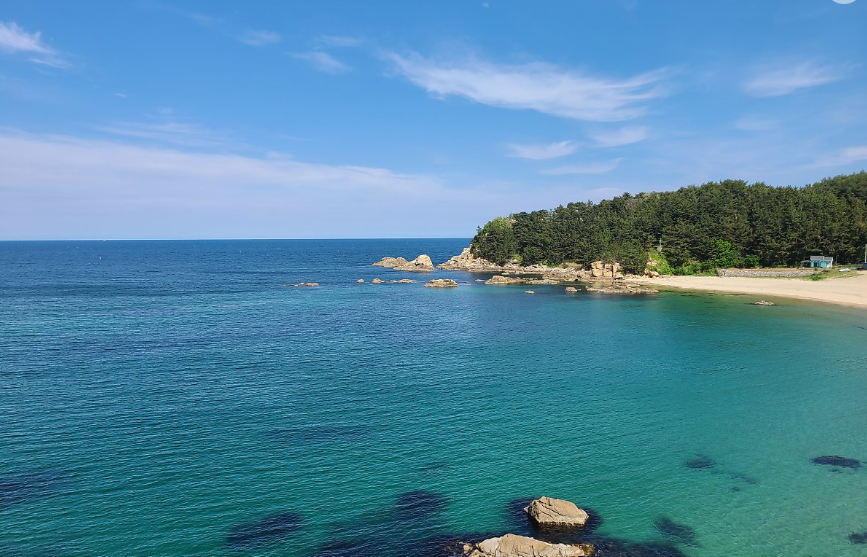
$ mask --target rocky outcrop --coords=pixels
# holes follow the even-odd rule
[[[388,268],[392,268],[403,265],[406,265],[408,262],[405,258],[401,257],[383,257],[380,261],[372,264],[372,266],[375,266]]]
[[[378,278],[374,278],[372,281],[372,284],[381,284],[385,282]]]
[[[586,523],[589,517],[586,511],[577,507],[574,503],[566,500],[558,499],[547,497],[543,497],[533,500],[525,510],[532,520],[541,525],[548,526],[562,526],[583,527]]]
[[[422,272],[429,272],[434,270],[433,262],[427,254],[421,254],[415,260],[408,261],[402,257],[385,257],[378,262],[374,263],[373,266],[377,266],[389,268],[399,271]]]
[[[359,284],[362,284],[366,281],[363,279],[358,279],[356,282]]]
[[[592,554],[592,546],[585,544],[553,544],[527,537],[513,534],[507,534],[501,537],[490,538],[476,544],[464,544],[463,549],[465,557],[586,557]]]
[[[611,284],[611,285],[595,287],[591,286],[587,286],[587,291],[595,293],[606,294],[631,295],[642,295],[659,293],[659,290],[631,284]]]
[[[426,283],[424,287],[435,288],[450,288],[457,287],[458,283],[451,279],[433,279]]]
[[[471,246],[463,249],[459,255],[454,256],[447,261],[437,266],[441,270],[459,271],[480,272],[499,272],[506,268],[481,258],[475,257],[471,251]]]
[[[570,286],[565,288],[565,292],[570,293],[575,293],[578,291],[576,287],[575,287]]]
[[[623,274],[621,270],[620,264],[616,262],[612,263],[605,263],[601,261],[596,261],[591,263],[591,268],[590,270],[592,278],[623,278]]]
[[[501,275],[496,275],[485,281],[485,284],[492,285],[526,284],[529,283],[529,279],[518,277],[509,276]]]

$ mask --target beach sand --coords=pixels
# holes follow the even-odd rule
[[[630,282],[661,287],[729,293],[755,295],[757,300],[767,297],[793,298],[856,307],[867,308],[867,272],[860,272],[857,276],[825,279],[820,281],[786,278],[717,277],[697,276],[671,276],[649,279],[626,279]]]

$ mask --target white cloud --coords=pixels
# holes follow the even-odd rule
[[[833,67],[822,65],[814,61],[804,61],[799,63],[764,67],[756,70],[754,76],[744,84],[745,91],[756,96],[765,97],[786,95],[799,90],[826,84],[842,79],[845,74],[845,68],[838,66]]]
[[[616,130],[601,132],[591,134],[591,137],[599,147],[613,147],[631,144],[642,141],[648,137],[648,131],[646,127],[627,127]]]
[[[297,59],[303,60],[310,63],[317,69],[323,72],[335,74],[345,72],[349,70],[348,66],[339,60],[327,53],[318,51],[311,51],[309,52],[290,53],[291,56]]]
[[[599,174],[603,174],[614,170],[618,165],[622,159],[615,159],[613,160],[590,163],[567,165],[544,170],[541,172],[542,174],[553,175]]]
[[[159,142],[192,147],[214,146],[226,144],[226,138],[199,124],[170,121],[141,123],[137,122],[120,122],[94,128],[100,131],[114,135],[150,140]]]
[[[334,47],[352,47],[359,46],[362,42],[362,40],[351,36],[341,36],[325,35],[317,38],[317,42],[322,45]]]
[[[281,42],[282,36],[276,32],[265,30],[247,30],[235,37],[242,43],[252,46],[265,46]]]
[[[583,72],[540,62],[510,65],[492,63],[473,58],[445,61],[425,58],[417,54],[403,56],[395,53],[384,53],[382,57],[391,62],[396,72],[414,84],[439,97],[460,96],[482,104],[504,108],[533,110],[558,117],[591,121],[622,121],[640,116],[645,110],[646,102],[664,95],[666,91],[662,83],[669,72],[659,70],[620,80],[593,76]]]
[[[861,161],[867,161],[867,145],[862,146],[855,146],[846,148],[834,155],[823,157],[817,160],[814,166],[821,167],[829,167],[849,164]]]
[[[579,147],[570,141],[562,141],[549,144],[510,144],[506,146],[510,151],[510,157],[534,160],[545,160],[557,158],[573,154]]]
[[[40,64],[61,68],[68,67],[68,63],[53,49],[47,46],[42,40],[40,32],[28,33],[14,22],[6,23],[0,20],[0,52],[9,54],[24,53],[32,56],[31,61]]]

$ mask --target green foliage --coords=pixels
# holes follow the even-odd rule
[[[542,263],[556,265],[573,262],[585,267],[596,260],[617,260],[629,272],[642,273],[650,251],[658,272],[688,274],[713,271],[714,267],[795,265],[812,254],[832,255],[840,263],[859,262],[867,239],[867,172],[830,178],[803,188],[768,186],[764,184],[730,180],[683,188],[675,191],[628,194],[598,203],[576,202],[547,211],[523,212],[495,219],[479,229],[472,243],[473,254],[500,263],[519,258],[524,264]],[[652,249],[661,242],[664,249],[661,254]]]
[[[710,267],[717,268],[728,268],[741,266],[742,258],[737,249],[732,242],[718,238],[714,238],[711,242],[711,259],[707,261]]]
[[[669,263],[664,253],[659,252],[655,249],[651,249],[648,256],[648,261],[654,262],[646,268],[657,272],[663,275],[671,275],[675,274],[674,270]]]
[[[497,217],[478,230],[471,244],[474,255],[502,265],[511,259],[515,250],[515,242],[511,219],[504,217]]]

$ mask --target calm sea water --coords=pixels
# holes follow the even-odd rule
[[[535,286],[536,296],[525,295],[522,287],[488,287],[461,273],[433,273],[467,282],[454,290],[434,290],[418,284],[357,285],[357,278],[425,278],[369,266],[382,256],[427,253],[438,263],[459,252],[467,240],[357,240],[348,241],[244,241],[0,243],[0,555],[40,556],[139,555],[408,556],[438,545],[430,539],[474,532],[527,531],[515,501],[545,495],[567,498],[593,509],[604,521],[594,534],[609,555],[772,556],[857,556],[867,552],[847,536],[867,530],[867,471],[812,464],[813,457],[834,454],[867,461],[867,312],[786,301],[775,307],[753,307],[748,297],[671,293],[640,299],[564,293],[561,286]],[[319,281],[319,289],[285,288],[284,283]],[[662,516],[693,529],[659,528]],[[701,457],[715,466],[691,468],[684,463]]]

